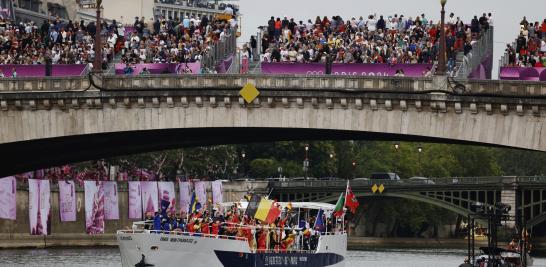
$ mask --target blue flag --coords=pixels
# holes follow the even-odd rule
[[[192,196],[188,213],[191,214],[195,212],[195,211],[199,211],[201,208],[201,203],[200,205],[198,197],[197,195],[195,191],[194,191],[192,195]]]

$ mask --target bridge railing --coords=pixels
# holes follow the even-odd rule
[[[501,184],[524,183],[546,183],[546,177],[523,177],[506,176],[502,177],[460,177],[438,178],[430,178],[414,180],[412,179],[390,180],[372,180],[358,179],[349,181],[352,187],[370,187],[374,185],[395,186],[411,187],[434,186],[457,185],[494,185]],[[346,186],[348,180],[343,180],[314,180],[292,181],[281,181],[271,182],[271,187],[284,188],[295,188],[310,187],[314,188],[319,187],[342,188]]]

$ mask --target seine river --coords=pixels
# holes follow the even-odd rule
[[[74,267],[121,267],[119,251],[115,248],[105,249],[99,248],[95,249],[50,249],[28,250],[0,250],[0,266],[12,267],[55,267],[59,266]],[[466,255],[464,250],[448,249],[381,249],[383,250],[351,251],[348,254],[348,260],[346,266],[403,267],[428,267],[449,266],[458,267]],[[534,266],[546,267],[546,258],[536,258]]]

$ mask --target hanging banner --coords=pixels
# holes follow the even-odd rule
[[[0,179],[0,219],[16,220],[16,178],[12,176]]]
[[[142,219],[142,205],[141,190],[141,186],[139,181],[129,181],[128,183],[129,195],[129,201],[128,205],[129,213],[129,219]]]
[[[205,182],[201,181],[194,183],[195,191],[198,198],[198,202],[204,207],[207,202],[208,204],[208,200],[206,194],[206,186]]]
[[[212,182],[212,188],[213,204],[218,204],[223,202],[223,190],[222,181],[218,180]]]
[[[142,204],[144,215],[144,216],[149,213],[154,214],[158,211],[159,207],[158,198],[158,191],[157,182],[154,182],[144,181],[142,182],[141,182]]]
[[[159,195],[159,199],[162,212],[176,212],[176,195],[175,191],[174,184],[173,182],[158,182]]]
[[[181,213],[185,213],[188,211],[191,200],[191,195],[190,182],[179,182],[180,200],[180,209]]]
[[[76,197],[75,186],[74,181],[59,181],[58,185],[59,187],[59,204],[60,216],[61,222],[72,222],[76,221]]]
[[[85,199],[86,228],[86,232],[89,234],[100,234],[104,233],[105,220],[104,211],[104,192],[103,185],[101,181],[84,181]]]
[[[51,225],[50,214],[51,207],[50,206],[50,185],[49,180],[45,180],[29,179],[29,219],[30,231],[31,235],[46,235],[50,234]]]
[[[113,181],[103,182],[104,194],[104,208],[105,220],[119,220],[119,212],[118,193],[117,182]]]

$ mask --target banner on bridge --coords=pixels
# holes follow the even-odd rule
[[[15,177],[11,176],[12,177],[8,177],[0,179],[0,219],[16,220],[16,181]]]
[[[194,183],[194,189],[196,194],[198,198],[198,202],[201,203],[202,207],[204,207],[208,202],[207,196],[206,193],[206,186],[205,182],[201,181],[199,181]]]
[[[432,68],[432,64],[340,64],[332,64],[332,74],[335,75],[360,76],[394,76],[398,70],[403,70],[406,77],[424,77],[426,72]],[[261,63],[262,74],[290,74],[313,75],[324,75],[325,68],[325,64],[317,63]]]
[[[74,181],[59,181],[58,185],[59,187],[59,204],[60,216],[61,222],[72,222],[76,221],[76,197],[75,186]]]
[[[141,186],[139,181],[129,181],[128,184],[129,195],[128,206],[129,219],[142,219],[142,203],[141,190]]]
[[[46,235],[50,234],[51,224],[51,217],[50,210],[51,212],[50,199],[50,184],[49,180],[28,179],[29,187],[29,219],[30,231],[31,235]]]
[[[223,202],[223,188],[222,181],[218,180],[212,182],[212,188],[213,204],[218,204]]]
[[[104,209],[104,192],[103,183],[100,181],[84,181],[85,199],[86,226],[86,232],[89,234],[100,234],[104,233],[105,220]]]
[[[186,212],[189,210],[189,206],[191,201],[191,187],[190,182],[179,182],[180,200],[180,209],[182,212]]]

